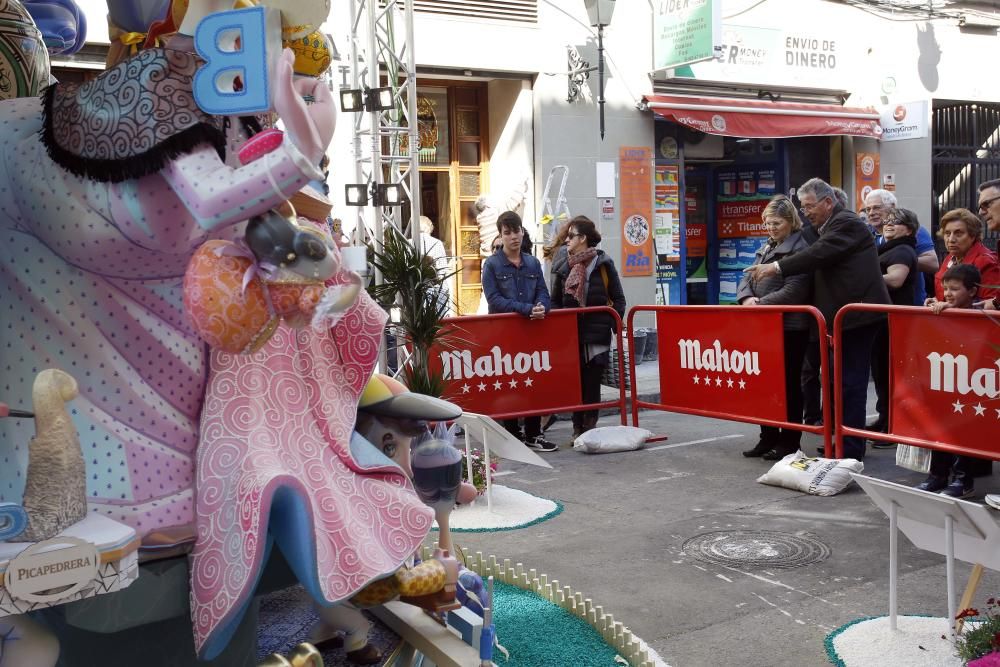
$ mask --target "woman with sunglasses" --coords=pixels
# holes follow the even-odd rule
[[[620,279],[612,259],[596,246],[602,239],[593,221],[584,216],[577,216],[568,223],[566,232],[567,262],[554,267],[551,301],[553,308],[567,308],[601,306],[611,306],[620,316],[624,317],[626,302]],[[599,403],[601,378],[608,363],[612,333],[615,329],[615,320],[611,314],[605,312],[578,316],[582,394],[582,404]],[[595,427],[598,417],[598,410],[586,410],[573,413],[573,441],[586,431]]]
[[[943,240],[948,253],[935,276],[935,296],[927,299],[926,306],[944,299],[942,277],[947,270],[958,264],[972,264],[981,272],[982,280],[978,293],[978,297],[993,305],[994,298],[1000,296],[1000,267],[996,254],[989,250],[982,242],[982,220],[967,209],[959,208],[945,213],[940,219],[938,236]]]
[[[808,244],[803,235],[803,223],[791,201],[784,194],[773,197],[762,212],[762,219],[768,230],[769,239],[756,253],[754,265],[777,261],[807,248]],[[784,314],[784,337],[786,418],[788,422],[801,423],[803,402],[800,380],[803,361],[809,340],[810,317],[802,313]],[[809,273],[788,276],[777,275],[755,281],[746,273],[738,286],[737,299],[742,306],[809,304],[812,279]],[[798,450],[801,436],[800,431],[767,426],[760,426],[760,440],[754,448],[743,452],[744,457],[761,457],[766,460],[777,460]]]

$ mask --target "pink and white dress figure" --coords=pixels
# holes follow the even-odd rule
[[[332,330],[321,334],[282,326],[256,356],[213,354],[195,334],[183,313],[181,285],[188,261],[199,246],[210,239],[238,237],[244,220],[273,208],[322,173],[317,168],[334,131],[333,104],[328,90],[315,80],[294,80],[287,51],[280,65],[272,102],[287,131],[279,148],[246,166],[235,166],[236,149],[243,137],[239,121],[207,116],[194,104],[190,81],[198,62],[189,50],[190,40],[180,35],[163,47],[140,52],[86,85],[58,85],[42,99],[26,98],[0,102],[0,363],[5,400],[25,404],[38,369],[62,368],[78,379],[80,394],[71,411],[87,464],[89,508],[135,527],[142,536],[164,529],[198,525],[192,570],[192,612],[198,653],[208,659],[222,650],[249,599],[268,551],[276,540],[307,588],[324,605],[347,598],[371,580],[392,572],[418,547],[433,520],[397,467],[359,464],[349,447],[357,400],[375,364],[384,313],[363,293]],[[0,441],[11,445],[0,453],[0,503],[21,501],[31,425],[0,419]],[[192,0],[180,32],[188,35],[195,19],[229,3]],[[330,282],[350,283],[344,271]]]

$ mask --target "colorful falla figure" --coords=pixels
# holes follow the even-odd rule
[[[56,84],[43,95],[0,102],[0,307],[0,352],[9,402],[26,403],[37,368],[61,368],[77,377],[80,392],[70,412],[85,456],[89,509],[126,523],[143,535],[184,534],[197,540],[192,560],[191,601],[196,649],[207,660],[221,652],[244,613],[268,553],[277,543],[308,592],[323,605],[337,602],[395,570],[418,548],[433,519],[398,466],[363,467],[350,447],[358,399],[374,367],[386,314],[362,292],[335,325],[321,333],[280,325],[256,355],[212,352],[196,334],[182,308],[182,280],[191,256],[208,240],[240,238],[247,219],[265,214],[322,174],[318,167],[334,130],[334,107],[329,91],[315,79],[293,78],[291,53],[286,52],[276,65],[271,104],[285,126],[283,141],[263,158],[239,166],[236,148],[255,128],[252,119],[224,118],[203,113],[190,91],[200,60],[193,54],[191,33],[200,18],[232,6],[231,0],[192,0],[177,35],[124,61],[86,84]],[[11,443],[10,465],[0,466],[0,502],[21,502],[31,425],[0,419],[0,442]],[[341,270],[329,283],[351,285],[351,276]]]

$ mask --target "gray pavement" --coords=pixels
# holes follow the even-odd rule
[[[455,534],[458,545],[520,562],[579,590],[641,637],[673,667],[736,665],[744,667],[829,665],[822,641],[831,630],[861,617],[888,613],[888,520],[856,485],[836,497],[818,497],[755,482],[771,463],[739,455],[756,442],[757,426],[644,410],[639,425],[670,438],[641,451],[590,456],[568,449],[570,422],[559,420],[546,434],[561,446],[560,451],[544,455],[552,470],[503,461],[498,483],[562,502],[565,511],[553,519],[527,528],[508,532]],[[764,530],[807,535],[829,545],[830,556],[822,562],[790,569],[727,568],[696,561],[681,549],[686,539],[719,530]],[[900,613],[946,616],[944,557],[918,550],[901,538]],[[867,475],[913,485],[924,476],[894,466],[894,450],[870,450],[865,462]],[[1000,574],[986,571],[974,604],[1000,593]],[[657,392],[654,362],[640,365],[640,394]],[[997,476],[977,480],[977,497],[1000,490]],[[960,563],[957,570],[958,590],[965,586],[971,566]],[[814,454],[818,436],[803,437],[803,450]],[[604,416],[600,426],[618,423],[613,417]]]

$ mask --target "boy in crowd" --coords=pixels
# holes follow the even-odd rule
[[[967,498],[974,494],[973,466],[974,458],[936,450],[932,451],[929,477],[915,488],[930,492],[940,492],[944,495],[956,498]],[[944,300],[928,305],[936,314],[950,308],[973,308],[981,277],[979,270],[973,264],[957,264],[946,271],[942,277]]]

